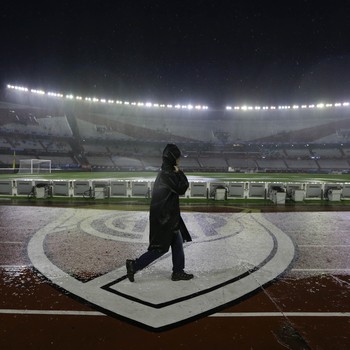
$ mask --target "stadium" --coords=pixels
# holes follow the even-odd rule
[[[6,348],[20,348],[30,344],[37,348],[75,348],[79,346],[94,349],[119,346],[123,349],[135,349],[142,342],[146,348],[167,349],[231,348],[292,349],[348,349],[349,303],[349,239],[348,230],[350,190],[350,105],[348,101],[315,101],[305,104],[252,106],[246,105],[214,108],[210,106],[151,101],[121,101],[115,96],[83,96],[75,92],[46,91],[36,88],[7,84],[0,93],[0,193],[3,255],[1,259],[2,288],[4,297],[0,315],[6,334],[1,341]],[[167,143],[175,143],[182,151],[181,167],[188,176],[190,187],[180,199],[184,220],[193,235],[193,242],[186,243],[186,267],[195,274],[193,281],[175,283],[170,280],[171,257],[169,253],[136,276],[134,284],[126,280],[125,259],[138,255],[148,247],[148,211],[154,180],[161,164],[162,151]],[[41,329],[39,338],[32,330]]]
[[[257,198],[271,199],[273,189],[286,193],[286,198],[301,202],[305,199],[329,199],[328,191],[334,201],[347,200],[350,196],[349,176],[350,146],[349,101],[329,101],[297,105],[267,106],[225,106],[221,109],[212,109],[208,106],[174,104],[142,101],[121,101],[113,97],[89,97],[59,92],[51,92],[8,84],[2,93],[0,137],[1,156],[0,163],[3,180],[0,185],[0,195],[19,196],[32,194],[32,188],[44,183],[38,180],[23,182],[24,174],[34,174],[42,179],[50,173],[48,184],[51,195],[74,197],[86,196],[95,197],[95,187],[103,187],[102,198],[119,197],[148,197],[152,187],[152,181],[160,165],[161,153],[166,143],[177,143],[183,152],[181,167],[193,179],[187,198],[214,198],[218,187],[226,189],[223,199]],[[115,182],[96,180],[101,179],[119,179]],[[66,183],[52,181],[64,179]]]

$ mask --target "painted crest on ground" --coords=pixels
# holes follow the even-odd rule
[[[47,254],[46,242],[48,235],[60,236],[69,230],[79,234],[80,240],[92,236],[104,246],[111,244],[123,244],[132,247],[148,241],[148,212],[135,212],[67,209],[64,215],[38,231],[32,238],[28,246],[28,254],[34,266],[53,283],[108,314],[113,315],[151,330],[165,330],[213,313],[261,288],[265,284],[273,280],[286,270],[293,261],[295,253],[294,244],[288,236],[259,213],[182,213],[186,224],[193,237],[193,242],[185,244],[186,270],[195,274],[194,280],[174,282],[170,280],[172,265],[170,252],[144,270],[136,274],[134,283],[128,282],[124,264],[97,277],[84,282],[78,279],[54,263],[59,257],[52,258],[53,253]]]

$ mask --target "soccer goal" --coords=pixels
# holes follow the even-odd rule
[[[20,159],[19,169],[19,173],[33,174],[46,173],[51,173],[51,160],[37,159],[22,159],[21,161]]]

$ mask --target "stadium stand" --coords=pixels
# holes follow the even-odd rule
[[[254,171],[349,172],[350,156],[350,129],[349,108],[328,109],[257,111],[194,110],[138,107],[127,105],[114,105],[64,101],[41,96],[37,97],[17,91],[7,91],[0,96],[0,167],[11,168],[15,159],[16,163],[21,159],[51,159],[53,168],[85,168],[95,170],[144,170],[155,171],[160,167],[162,150],[165,143],[176,142],[183,151],[181,166],[188,171],[227,171],[250,172]]]
[[[286,162],[288,169],[296,171],[310,171],[315,172],[319,170],[319,167],[316,161],[314,160],[308,159],[310,160],[298,159],[286,159],[285,163]]]
[[[256,162],[258,166],[259,170],[270,171],[287,171],[287,169],[288,169],[286,164],[283,160],[277,159],[257,159]]]
[[[294,148],[286,149],[285,150],[286,157],[291,158],[302,158],[306,159],[311,157],[311,154],[309,149],[305,147],[303,148],[296,148],[292,147]]]

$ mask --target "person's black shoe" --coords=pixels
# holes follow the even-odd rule
[[[135,260],[128,259],[127,258],[126,263],[127,276],[130,282],[134,282],[135,267],[134,269]]]
[[[195,276],[192,274],[187,274],[186,272],[182,271],[183,272],[172,273],[171,279],[172,281],[189,280],[193,278]]]

